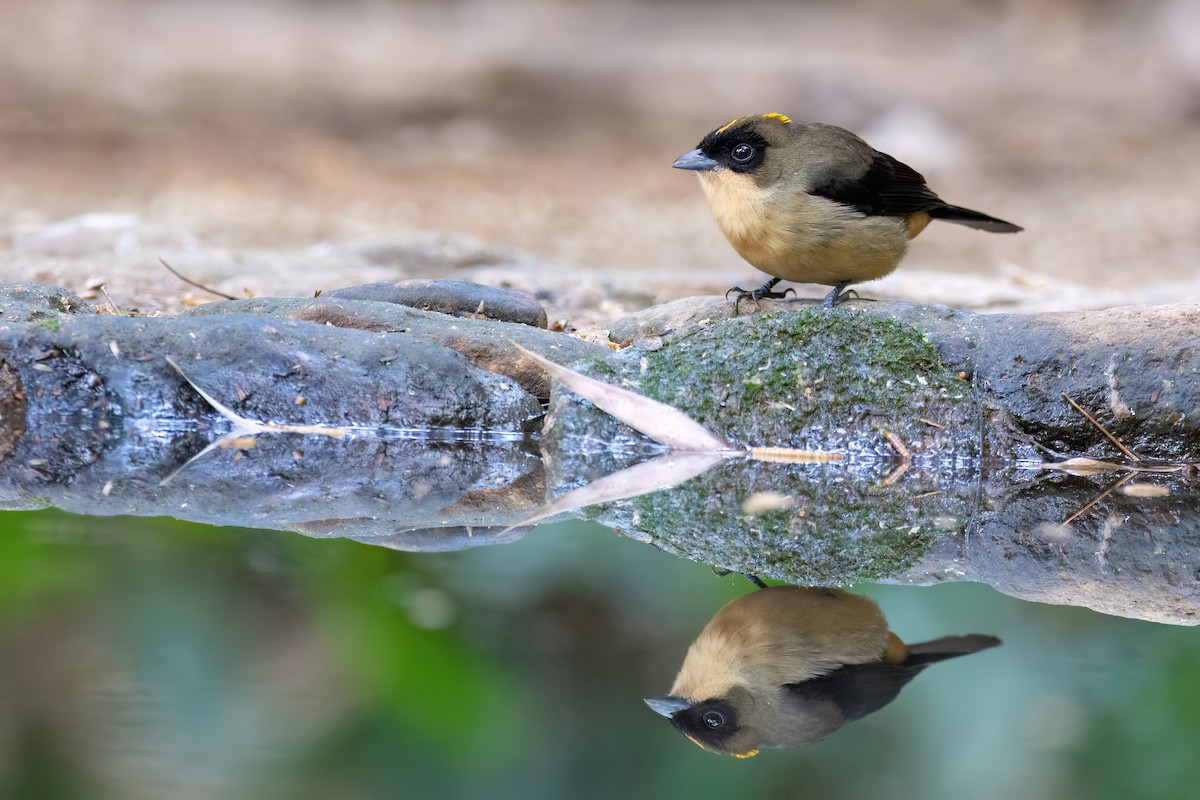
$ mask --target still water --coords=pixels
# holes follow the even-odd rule
[[[748,582],[581,521],[544,525],[508,544],[439,553],[413,553],[339,539],[179,522],[164,518],[84,517],[48,510],[3,515],[0,649],[4,796],[47,798],[230,798],[807,796],[850,797],[1192,797],[1200,769],[1193,755],[1200,738],[1200,644],[1193,629],[1017,600],[974,582],[921,587],[859,584],[852,589],[878,601],[892,630],[908,643],[972,631],[999,636],[1003,646],[929,667],[889,705],[805,749],[765,751],[749,761],[714,755],[693,746],[644,705],[641,698],[666,694],[690,642],[723,603],[754,590]]]

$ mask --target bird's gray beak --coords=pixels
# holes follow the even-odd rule
[[[715,169],[719,166],[718,162],[704,155],[700,149],[696,149],[679,157],[672,163],[672,167],[680,169],[699,171],[706,171]]]
[[[690,705],[685,699],[669,696],[660,698],[647,698],[643,700],[652,710],[664,717],[670,719],[676,714],[688,708]]]

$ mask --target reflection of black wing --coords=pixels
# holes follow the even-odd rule
[[[926,664],[912,665],[896,665],[877,662],[857,665],[845,665],[824,676],[800,683],[787,685],[788,692],[803,703],[821,704],[831,702],[839,708],[845,721],[852,721],[878,710],[895,699],[903,687],[924,668]]]
[[[927,187],[924,177],[910,167],[883,153],[876,153],[866,173],[859,178],[831,177],[816,184],[810,193],[854,208],[867,215],[901,216],[920,211],[927,211],[945,205],[938,196]]]
[[[909,646],[909,653],[905,666],[919,665],[923,666],[943,660],[973,653],[1001,645],[1002,641],[994,636],[982,634],[966,634],[968,635],[949,636]]]
[[[842,666],[827,675],[800,683],[789,684],[785,687],[796,701],[818,707],[831,702],[839,709],[845,721],[852,721],[878,710],[895,699],[903,687],[927,666],[940,661],[973,653],[999,645],[1002,641],[990,635],[971,634],[962,636],[950,636],[910,646],[908,659],[900,665],[880,662]]]

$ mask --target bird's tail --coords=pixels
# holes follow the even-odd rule
[[[928,210],[929,215],[934,218],[978,229],[996,233],[1010,233],[1021,232],[1023,228],[1014,224],[979,212],[964,208],[950,205],[944,205]]]
[[[904,666],[923,666],[944,660],[969,654],[1000,645],[1002,640],[994,636],[979,634],[970,634],[961,636],[949,636],[909,646],[909,654]]]

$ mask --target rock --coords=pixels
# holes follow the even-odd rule
[[[540,369],[515,355],[510,339],[582,371],[673,405],[735,444],[835,451],[845,459],[824,465],[729,461],[674,488],[585,510],[627,536],[715,566],[801,583],[984,581],[1016,596],[1178,624],[1200,623],[1200,499],[1193,469],[1138,477],[1146,492],[1110,492],[1117,475],[1081,476],[1044,471],[1047,447],[1066,456],[1115,457],[1113,445],[1060,396],[1066,391],[1142,456],[1200,462],[1200,308],[1184,305],[1065,314],[983,315],[916,303],[854,301],[833,309],[787,300],[761,303],[735,319],[723,297],[686,300],[625,318],[612,329],[637,343],[620,352],[522,324],[460,318],[385,302],[329,297],[216,302],[176,318],[131,318],[81,313],[77,299],[51,287],[18,286],[0,304],[16,320],[0,326],[0,500],[7,508],[49,504],[86,513],[168,514],[218,524],[251,524],[319,536],[344,535],[397,549],[452,549],[474,545],[533,515],[549,485],[554,495],[642,459],[662,448],[567,391],[551,390]],[[214,400],[257,420],[343,427],[346,437],[268,433],[207,450],[231,425],[165,362],[167,354]],[[550,398],[550,420],[537,442],[525,435],[540,424],[541,404],[502,374],[512,375]],[[749,516],[743,501],[767,491],[779,506]]]
[[[95,315],[64,318],[57,326],[15,325],[0,333],[0,381],[25,407],[0,406],[0,504],[12,509],[47,504],[81,513],[171,515],[210,523],[291,529],[329,519],[360,520],[354,531],[374,536],[412,527],[481,526],[494,516],[480,513],[480,503],[507,485],[530,487],[513,493],[513,505],[538,505],[541,462],[525,434],[541,420],[541,405],[507,378],[471,367],[458,353],[425,340],[256,315],[232,314],[178,318],[135,318]],[[339,435],[268,433],[226,441],[223,447],[210,448],[232,425],[165,360],[169,356],[208,395],[241,416],[262,422],[338,428]],[[520,521],[529,509],[514,507],[500,524]]]
[[[881,459],[874,463],[852,462],[800,465],[732,461],[671,489],[588,509],[583,513],[629,537],[714,567],[805,585],[842,585],[866,581],[924,585],[961,580],[983,582],[1011,596],[1032,601],[1085,607],[1108,614],[1171,624],[1200,625],[1200,489],[1192,475],[1150,475],[1139,479],[1167,493],[1150,499],[1105,492],[1117,478],[1112,475],[1077,477],[1006,465],[955,464],[905,468]],[[743,501],[765,490],[788,498],[788,506],[755,515],[744,513]]]
[[[706,324],[712,320],[733,318],[732,301],[721,297],[692,297],[661,304],[620,318],[610,323],[609,332],[612,341],[619,343],[637,343],[697,325]],[[781,308],[795,310],[794,305],[776,306],[779,301],[763,300],[753,310],[777,310]]]
[[[531,526],[511,528],[501,526],[485,527],[460,526],[410,529],[381,532],[378,525],[367,533],[356,533],[357,520],[334,520],[327,526],[300,525],[295,528],[297,532],[316,537],[349,538],[363,543],[406,552],[454,552],[484,546],[512,543],[521,539],[531,530]]]
[[[736,444],[834,450],[871,455],[895,454],[879,432],[882,427],[900,435],[914,453],[935,452],[945,457],[977,458],[979,409],[968,384],[941,362],[937,350],[918,327],[878,314],[815,306],[805,311],[724,318],[701,313],[702,322],[670,332],[655,326],[656,338],[615,354],[597,376],[680,409],[723,438]],[[673,303],[658,319],[694,318],[698,312]],[[567,408],[556,424],[574,426]],[[697,304],[702,313],[715,310],[706,299]],[[591,421],[580,421],[578,431],[592,426]],[[609,424],[595,419],[596,427]]]
[[[611,325],[613,339],[629,339],[657,349],[657,361],[681,362],[683,353],[673,345],[701,340],[728,353],[720,341],[733,336],[745,352],[742,362],[762,364],[765,352],[790,357],[758,329],[767,326],[774,331],[783,319],[831,320],[822,324],[843,351],[812,355],[809,360],[848,377],[863,364],[859,351],[873,352],[881,334],[870,332],[871,320],[895,322],[931,344],[946,373],[963,374],[963,384],[983,412],[994,415],[984,429],[986,454],[1003,459],[1040,458],[1042,453],[1024,443],[1031,439],[1072,455],[1112,455],[1114,451],[1099,431],[1061,397],[1063,392],[1102,417],[1112,433],[1143,455],[1172,460],[1200,461],[1200,306],[1186,304],[1112,309],[1100,311],[1021,315],[981,314],[901,301],[850,301],[831,311],[790,300],[762,301],[754,307],[760,311],[732,319],[732,304],[721,298],[696,298],[668,304],[626,317]],[[720,362],[697,353],[701,360],[691,368],[699,374]],[[828,403],[839,404],[838,395],[826,395]],[[847,407],[843,419],[855,414]]]
[[[436,343],[460,352],[479,368],[510,377],[539,400],[550,396],[550,380],[536,364],[515,350],[510,342],[516,342],[557,362],[567,364],[579,361],[603,361],[612,355],[612,349],[579,340],[566,334],[554,333],[522,324],[458,318],[384,302],[323,297],[311,299],[289,298],[265,298],[209,303],[189,311],[187,316],[204,316],[229,313],[244,313],[291,318],[338,327],[387,332]]]
[[[1115,479],[1111,474],[1092,478],[1042,474],[1039,480],[1012,481],[1012,476],[999,475],[980,486],[977,495],[985,499],[971,515],[962,520],[962,532],[938,539],[913,569],[887,577],[888,582],[930,584],[953,580],[981,581],[1006,594],[1029,601],[1086,607],[1107,614],[1177,625],[1200,625],[1200,489],[1193,478],[1177,476],[1145,476],[1139,481],[1168,491],[1165,496],[1151,499],[1133,498],[1113,493],[1097,501]],[[1093,502],[1097,504],[1083,514],[1078,513]]]
[[[323,293],[322,297],[388,302],[454,316],[524,324],[544,329],[548,326],[545,309],[527,294],[510,289],[457,280],[411,280],[378,283],[332,290]]]
[[[65,315],[91,314],[95,311],[76,295],[59,287],[39,284],[28,284],[0,283],[0,329],[19,323],[36,323],[48,328],[58,325]]]

